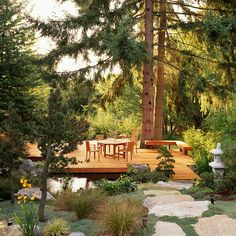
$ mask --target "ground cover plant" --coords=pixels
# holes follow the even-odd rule
[[[121,175],[117,180],[111,181],[107,179],[103,179],[99,181],[96,182],[96,186],[106,192],[110,195],[118,194],[126,192],[129,192],[133,190],[131,189],[135,187],[135,186],[134,182],[133,184],[130,177],[129,176]]]

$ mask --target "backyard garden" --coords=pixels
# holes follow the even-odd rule
[[[105,0],[52,0],[48,1],[0,0],[0,235],[46,236],[87,235],[110,236],[147,235],[201,235],[236,235],[236,63],[236,19],[235,14],[236,4],[234,0],[175,1],[159,0]],[[92,173],[95,180],[82,188],[74,190],[72,183],[81,174],[73,175],[67,168],[75,165],[79,167],[86,159],[72,154],[83,146],[86,140],[95,140],[98,136],[115,140],[120,137],[131,138],[134,130],[138,131],[136,143],[138,151],[154,149],[156,167],[149,166],[150,154],[145,154],[140,164],[135,157],[123,165],[128,170],[114,179],[96,177],[96,172]],[[189,167],[199,177],[190,181],[173,181],[177,167],[185,162],[185,156],[194,161]],[[173,145],[172,151],[164,145],[148,145],[147,141],[159,143],[182,142],[190,147],[176,162],[173,150],[182,151],[181,146]],[[33,163],[30,159],[29,145],[35,145],[40,153],[41,160]],[[57,180],[57,191],[50,189],[48,182]],[[100,168],[106,168],[105,163],[99,160]],[[90,165],[98,160],[91,158]]]

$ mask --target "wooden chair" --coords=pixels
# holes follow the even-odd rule
[[[105,139],[104,134],[97,134],[95,138],[97,141],[100,140],[104,140]],[[104,151],[105,145],[101,144],[100,144],[98,148],[100,148],[102,154],[102,151]],[[110,147],[109,148],[110,150]]]
[[[97,134],[95,138],[97,140],[104,140],[105,138],[104,139],[104,134]]]
[[[85,161],[88,162],[90,161],[91,153],[95,154],[94,155],[94,160],[96,156],[96,152],[98,155],[98,161],[100,161],[100,154],[101,150],[99,146],[96,145],[98,144],[93,144],[89,141],[86,141],[86,157]]]
[[[119,160],[119,156],[122,155],[124,159],[125,158],[127,162],[128,160],[128,153],[130,153],[130,158],[132,162],[132,160],[134,149],[134,141],[130,141],[128,142],[124,145],[122,147],[118,146],[118,158]]]
[[[134,129],[131,135],[130,140],[133,141],[134,141],[134,146],[137,154],[138,144],[138,140],[139,130],[138,129]]]

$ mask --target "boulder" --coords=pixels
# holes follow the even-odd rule
[[[81,232],[73,232],[68,236],[85,236],[85,234]]]
[[[4,230],[6,234],[4,235],[11,236],[21,236],[22,234],[20,230],[19,225],[13,225],[6,227]]]
[[[154,225],[155,231],[155,233],[151,236],[185,236],[185,234],[181,227],[175,223],[165,222],[159,221]]]
[[[47,181],[48,191],[54,195],[62,191],[62,189],[63,191],[62,184],[59,180],[51,179],[53,178],[48,178]]]
[[[21,173],[21,174],[25,175],[34,174],[36,173],[35,163],[30,159],[24,159],[22,162],[22,163],[19,168],[19,169]]]
[[[32,198],[30,197],[35,196],[35,200],[40,200],[41,198],[41,191],[39,187],[34,187],[30,188],[23,188],[19,190],[18,191],[16,194],[18,196],[27,196],[28,198]],[[47,200],[50,200],[55,198],[49,193],[47,193]]]
[[[168,204],[161,205],[157,205],[153,207],[149,210],[149,214],[154,214],[159,217],[166,216],[175,216],[180,218],[193,217],[201,217],[203,212],[208,210],[208,205],[211,203],[208,201],[197,201],[193,202],[183,202]]]
[[[150,169],[150,168],[148,164],[129,164],[128,167],[128,173],[130,174],[134,173],[133,174],[143,173],[151,170]]]
[[[87,178],[79,178],[75,177],[73,178],[72,179],[71,186],[72,192],[76,192],[81,189],[85,189],[86,187],[87,182]]]
[[[228,216],[224,215],[215,215],[215,216],[204,218],[200,218],[198,222],[194,225],[194,228],[196,232],[199,236],[216,236],[214,235],[221,236],[236,236],[236,219],[229,218]]]

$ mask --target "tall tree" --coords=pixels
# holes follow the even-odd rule
[[[167,25],[166,4],[166,0],[160,0],[159,5],[159,10],[160,14],[158,34],[158,52],[157,59],[158,57],[157,68],[156,84],[155,105],[155,114],[154,131],[154,137],[152,138],[162,140],[163,128],[164,100],[164,82],[165,82],[164,78],[165,78],[164,74],[165,70],[164,71],[165,52],[166,40],[165,38]]]
[[[38,82],[37,77],[39,76],[35,72],[35,68],[33,64],[34,60],[33,54],[30,48],[32,46],[34,33],[33,28],[30,27],[23,13],[23,5],[17,1],[9,0],[1,0],[0,3],[0,132],[3,136],[0,147],[1,165],[7,169],[7,174],[9,178],[11,189],[11,201],[14,202],[13,190],[12,171],[16,169],[19,163],[20,158],[24,158],[24,143],[26,139],[27,129],[27,122],[32,120],[34,104],[36,100],[32,90]]]
[[[153,23],[153,1],[151,0],[146,0],[145,3],[145,11],[144,20],[145,30],[144,28],[145,36],[145,42],[147,54],[147,59],[145,63],[144,61],[143,79],[142,102],[142,135],[141,146],[144,146],[146,138],[147,139],[152,139],[153,137],[153,120],[154,118],[153,113],[154,109],[153,84],[154,79],[153,78]]]
[[[4,121],[4,115],[8,108],[8,104],[11,102],[12,106],[21,117],[27,120],[31,117],[35,97],[32,90],[37,83],[37,74],[33,65],[34,58],[31,49],[33,42],[34,33],[33,28],[29,25],[23,12],[23,5],[17,2],[10,0],[2,0],[0,3],[0,76],[0,121]]]

